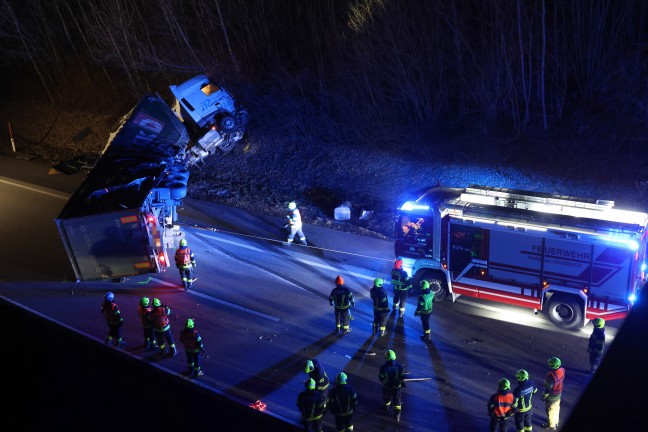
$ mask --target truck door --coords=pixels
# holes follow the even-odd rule
[[[456,223],[452,223],[450,229],[450,241],[449,266],[453,280],[459,280],[464,277],[475,278],[480,278],[486,275],[488,260],[488,252],[489,234],[488,230],[468,224]]]
[[[408,214],[404,214],[399,217],[396,223],[395,230],[395,235],[396,239],[395,246],[395,250],[396,256],[401,256],[415,258],[433,258],[432,216],[420,216]]]

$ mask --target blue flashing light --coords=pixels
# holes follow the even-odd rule
[[[628,298],[629,301],[634,304],[637,298],[635,293],[631,294]]]
[[[645,272],[647,267],[646,262],[643,262],[641,265],[641,271],[644,272]]]
[[[633,240],[629,240],[631,241],[627,241],[626,243],[629,249],[636,251],[639,249],[639,245],[637,241]]]
[[[400,210],[406,211],[419,210],[429,210],[429,206],[427,205],[420,205],[416,203],[411,201],[406,201],[400,208]]]

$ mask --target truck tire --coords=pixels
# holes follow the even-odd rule
[[[218,122],[220,129],[223,133],[229,133],[233,132],[238,128],[237,123],[235,118],[229,115],[224,115],[226,116],[221,117]]]
[[[226,154],[231,152],[234,148],[236,145],[237,141],[236,141],[230,137],[232,136],[227,136],[226,139],[217,147],[221,150],[220,151]]]
[[[422,277],[419,282],[425,280],[429,282],[430,286],[430,290],[435,294],[434,299],[435,302],[439,302],[445,300],[448,294],[448,290],[445,282],[438,276],[434,274],[426,273]]]
[[[583,319],[583,312],[579,301],[572,296],[557,294],[553,294],[547,304],[547,308],[546,312],[550,321],[555,325],[562,328],[570,330],[575,330],[581,326]]]

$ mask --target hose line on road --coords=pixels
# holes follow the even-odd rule
[[[194,224],[182,223],[178,223],[178,225],[189,227],[201,230],[236,236],[241,236],[264,241],[286,245],[285,241],[253,235],[218,229],[213,227],[201,226]],[[372,256],[351,252],[337,250],[310,245],[305,245],[293,243],[290,247],[295,246],[317,250],[349,255],[376,260],[392,262],[392,258],[383,258]]]

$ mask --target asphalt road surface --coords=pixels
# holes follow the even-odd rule
[[[198,264],[193,291],[183,292],[176,269],[146,277],[134,277],[122,283],[102,282],[76,283],[53,221],[82,176],[47,175],[48,166],[35,162],[0,157],[0,196],[4,205],[0,217],[4,247],[0,249],[0,295],[102,345],[107,329],[99,309],[104,293],[113,290],[124,317],[125,352],[137,360],[171,374],[181,375],[186,369],[184,354],[166,360],[144,350],[137,310],[139,297],[158,298],[172,309],[172,330],[177,340],[185,318],[194,318],[205,344],[204,375],[193,385],[230,396],[245,405],[261,399],[273,414],[295,425],[300,419],[294,403],[306,377],[302,369],[303,360],[317,357],[332,380],[338,372],[345,371],[361,400],[355,416],[356,431],[449,431],[488,430],[486,403],[502,376],[514,383],[516,369],[527,368],[533,381],[542,386],[548,357],[559,356],[568,372],[561,407],[561,424],[565,422],[591,378],[586,347],[591,325],[575,333],[558,329],[542,315],[523,309],[467,298],[435,303],[431,321],[433,344],[422,343],[420,321],[413,316],[416,298],[410,295],[404,321],[390,315],[386,337],[374,337],[371,333],[372,310],[368,292],[375,277],[387,278],[393,262],[393,244],[306,224],[304,230],[312,247],[282,246],[281,220],[187,198],[179,216]],[[403,392],[403,415],[400,423],[382,413],[381,389],[377,377],[385,349],[394,349],[410,380]],[[351,334],[333,335],[334,316],[328,300],[336,275],[341,275],[356,297]],[[536,428],[546,420],[542,402],[536,396],[534,407]],[[621,322],[609,323],[608,341],[612,340]],[[325,430],[335,431],[332,415],[326,414]]]

